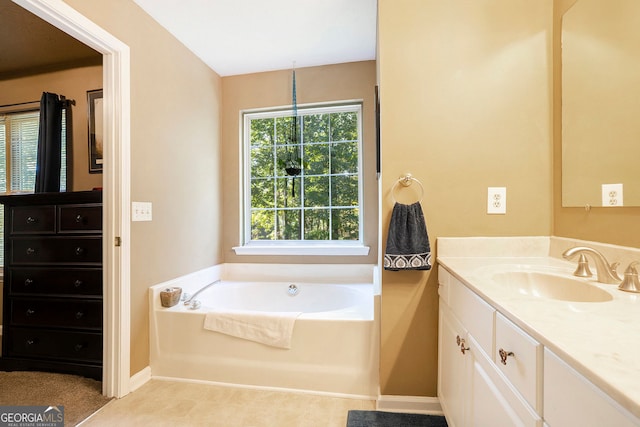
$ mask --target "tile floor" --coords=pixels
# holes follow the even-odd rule
[[[83,427],[108,426],[126,427],[131,426],[141,427],[150,426],[264,427],[346,427],[348,409],[375,410],[375,401],[322,396],[308,394],[246,389],[214,385],[167,381],[154,379],[122,399],[112,401],[91,417],[79,425]]]

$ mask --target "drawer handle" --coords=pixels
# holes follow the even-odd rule
[[[84,217],[82,215],[78,214],[75,219],[75,222],[78,223],[82,223],[84,219]]]
[[[37,218],[31,217],[33,216],[29,216],[26,218],[26,222],[29,224],[33,224],[37,222]]]
[[[75,280],[74,285],[75,288],[80,288],[83,284],[84,283],[80,280],[79,279]]]
[[[28,278],[26,279],[25,279],[24,283],[25,287],[28,287],[34,283],[33,279]]]
[[[83,255],[85,251],[84,250],[82,247],[76,247],[75,252],[76,255],[79,256]]]
[[[33,316],[36,312],[36,311],[30,308],[26,310],[25,313],[27,317]]]
[[[78,320],[82,319],[84,317],[84,313],[80,311],[79,311],[75,314],[75,318]]]
[[[75,345],[74,348],[75,351],[78,352],[82,350],[86,347],[85,344],[79,343]]]
[[[504,349],[500,348],[499,351],[499,353],[501,361],[502,364],[505,365],[507,364],[507,358],[511,356],[512,357],[514,357],[514,353],[509,351],[510,352],[505,351]]]
[[[30,247],[26,249],[26,253],[27,255],[31,255],[35,254],[36,250],[33,248]]]
[[[24,341],[27,346],[34,346],[32,345],[36,344],[36,340],[34,339],[28,339]]]

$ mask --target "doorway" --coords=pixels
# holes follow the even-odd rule
[[[130,363],[130,165],[130,64],[129,47],[108,33],[61,0],[11,0],[20,6],[103,55],[104,160],[103,171],[103,228],[104,302],[103,381],[103,394],[109,397],[121,397],[129,393]]]

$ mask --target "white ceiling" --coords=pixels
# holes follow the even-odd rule
[[[221,76],[226,76],[284,69],[304,67],[376,59],[376,34],[377,0],[179,0],[133,0],[144,10]]]

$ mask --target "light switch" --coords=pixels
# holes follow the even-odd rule
[[[152,202],[132,202],[132,221],[152,221]]]

